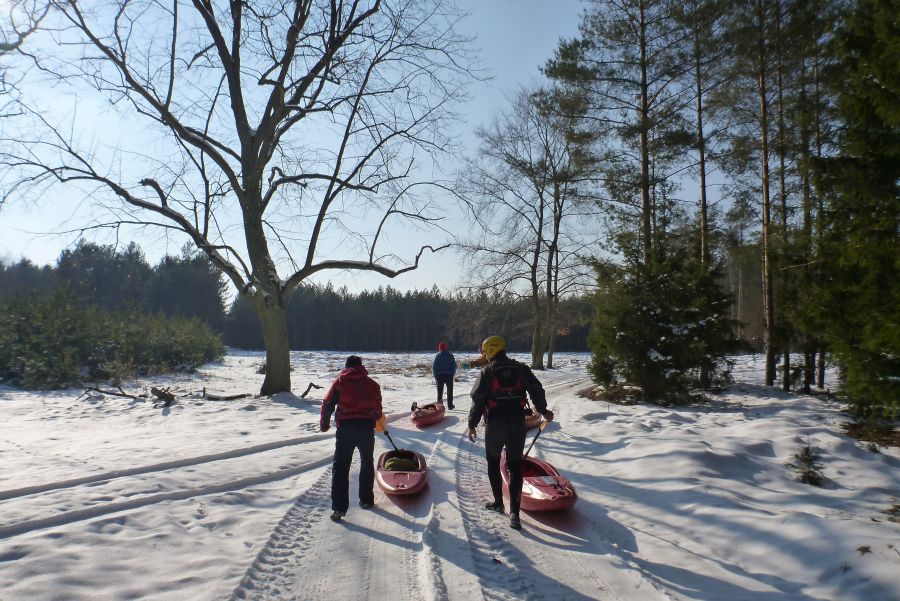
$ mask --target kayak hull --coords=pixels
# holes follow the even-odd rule
[[[577,494],[573,485],[549,463],[529,456],[524,458],[522,467],[523,477],[523,487],[520,502],[520,509],[527,512],[558,511],[571,508],[577,502]],[[509,495],[509,475],[507,470],[505,452],[501,457],[501,473],[503,481],[503,493],[508,499]]]
[[[536,428],[543,420],[541,415],[535,411],[529,408],[530,409],[526,409],[525,422],[526,430]]]
[[[387,451],[381,454],[376,466],[376,483],[386,494],[395,495],[408,495],[420,492],[425,486],[427,482],[427,466],[424,456],[414,451],[404,449]],[[389,470],[385,468],[385,462],[389,459],[396,457],[415,459],[418,468],[414,470]]]
[[[444,418],[446,411],[445,407],[443,403],[436,403],[436,404],[424,406],[413,410],[411,417],[412,423],[419,427],[431,425],[439,422]]]

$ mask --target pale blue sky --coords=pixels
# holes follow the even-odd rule
[[[576,32],[583,3],[576,0],[457,0],[457,6],[470,13],[460,26],[460,33],[476,35],[481,64],[492,76],[491,80],[473,84],[470,90],[472,100],[463,108],[464,122],[460,124],[460,133],[468,153],[475,151],[474,128],[487,123],[495,113],[504,109],[508,98],[518,87],[540,80],[539,67],[552,55],[560,37],[572,37]],[[57,204],[47,202],[35,206],[13,203],[4,206],[0,215],[0,258],[14,261],[24,256],[39,264],[53,263],[63,248],[72,243],[74,237],[39,235],[73,227],[79,223],[79,212],[84,210],[85,204],[61,214]],[[355,290],[387,285],[403,290],[429,288],[435,283],[442,289],[454,288],[463,276],[458,267],[458,257],[445,250],[440,256],[424,256],[419,269],[391,280],[366,273],[324,272],[318,281],[328,280]],[[161,241],[159,233],[151,231],[135,235],[134,240],[144,249],[150,262],[155,262],[165,253],[178,253],[182,240]],[[419,240],[411,239],[409,244],[440,242],[434,235]],[[465,228],[465,224],[457,217],[449,224],[451,229]],[[404,257],[415,253],[415,247],[402,250]],[[97,242],[111,243],[116,240],[100,237]],[[119,243],[129,242],[120,238]]]

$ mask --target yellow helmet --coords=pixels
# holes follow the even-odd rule
[[[506,343],[503,337],[496,335],[488,337],[484,340],[481,346],[482,352],[488,359],[492,359],[497,353],[506,349]]]

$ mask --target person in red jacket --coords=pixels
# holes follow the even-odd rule
[[[331,519],[336,522],[346,515],[349,507],[349,476],[354,450],[358,449],[360,455],[359,506],[365,510],[374,507],[374,434],[376,422],[382,415],[382,400],[380,386],[370,378],[360,356],[352,355],[346,358],[345,367],[332,384],[322,403],[320,418],[321,432],[329,431],[331,416],[335,412],[335,423],[337,429],[332,478],[332,510]]]

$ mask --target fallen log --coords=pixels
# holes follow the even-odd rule
[[[307,396],[311,389],[315,388],[316,389],[320,389],[323,387],[312,382],[310,382],[307,388],[301,396],[300,394],[300,398],[304,398]]]
[[[151,387],[151,393],[164,403],[162,406],[167,407],[174,403],[175,399],[175,395],[170,392],[168,388],[162,389],[155,387]]]
[[[210,400],[221,401],[234,400],[244,398],[248,398],[254,396],[250,393],[245,393],[229,395],[220,395],[212,393],[208,393],[204,387],[202,398]]]
[[[118,385],[115,390],[103,389],[98,386],[87,386],[79,398],[91,392],[95,392],[106,395],[117,396],[136,400],[146,398],[146,395],[135,395],[127,393]]]

